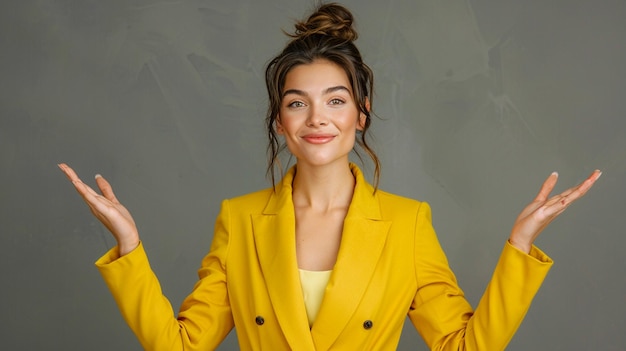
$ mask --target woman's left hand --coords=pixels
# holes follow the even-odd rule
[[[549,196],[557,182],[558,176],[556,172],[551,174],[542,185],[541,189],[535,199],[520,213],[515,222],[509,239],[510,243],[525,252],[529,253],[533,243],[542,230],[567,208],[572,203],[583,196],[593,185],[601,175],[601,171],[595,170],[587,179],[577,186],[568,189],[560,194],[550,197]]]

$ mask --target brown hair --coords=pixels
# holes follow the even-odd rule
[[[309,64],[318,59],[324,59],[336,64],[344,70],[350,82],[356,104],[358,108],[366,117],[362,131],[357,132],[357,138],[356,143],[367,153],[374,163],[375,167],[374,176],[374,185],[376,190],[380,175],[380,162],[374,151],[370,148],[366,140],[367,132],[371,122],[371,108],[373,89],[373,74],[370,68],[363,62],[359,51],[353,42],[358,36],[353,27],[353,17],[349,10],[338,4],[330,3],[321,5],[310,15],[306,21],[296,22],[294,34],[288,34],[292,39],[278,56],[271,60],[266,68],[265,77],[269,100],[269,104],[265,122],[269,140],[267,173],[271,176],[272,184],[275,184],[274,168],[280,165],[279,154],[285,149],[286,145],[280,143],[274,127],[275,121],[279,113],[282,100],[282,94],[287,74],[295,66],[303,64]],[[355,148],[355,152],[362,162],[360,154]]]

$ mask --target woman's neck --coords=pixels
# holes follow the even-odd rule
[[[303,163],[298,163],[296,167],[296,173],[293,182],[293,192],[292,194],[294,206],[298,208],[309,208],[318,211],[330,211],[339,208],[348,208],[351,202],[355,184],[355,179],[350,169],[349,162],[334,164],[322,166],[313,166]]]

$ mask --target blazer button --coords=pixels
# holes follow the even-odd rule
[[[370,320],[366,320],[363,324],[364,329],[371,329],[373,325],[373,322]]]
[[[261,316],[257,316],[255,319],[256,324],[259,325],[259,326],[264,324],[264,318]]]

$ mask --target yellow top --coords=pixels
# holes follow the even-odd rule
[[[309,328],[312,326],[316,318],[322,302],[327,284],[331,276],[332,270],[324,271],[312,271],[299,269],[302,291],[309,324]]]

